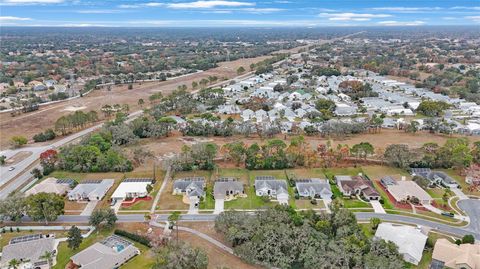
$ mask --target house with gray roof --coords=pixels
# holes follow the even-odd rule
[[[47,261],[41,258],[47,251],[55,255],[58,242],[56,242],[54,235],[32,234],[34,235],[29,235],[12,238],[9,243],[9,244],[3,247],[0,263],[0,268],[9,268],[9,262],[14,259],[20,262],[24,268],[37,268],[44,269],[49,268]],[[53,258],[54,262],[57,259]]]
[[[102,180],[86,180],[81,182],[72,190],[68,192],[67,196],[69,200],[74,201],[98,201],[102,199],[113,185],[114,183],[114,179],[104,179]]]
[[[301,179],[296,181],[296,189],[300,197],[310,198],[331,199],[332,194],[333,194],[331,190],[330,185],[327,180],[323,179],[313,178],[308,179]]]
[[[205,196],[205,190],[206,185],[204,177],[189,177],[175,180],[173,186],[173,195],[185,195],[189,199],[190,203],[198,204],[200,198]]]
[[[96,243],[82,251],[71,257],[71,260],[74,264],[83,269],[95,269],[99,268],[106,269],[113,269],[118,268],[132,258],[141,252],[129,241],[117,235],[113,235],[101,241]]]
[[[458,184],[455,180],[445,173],[441,171],[433,171],[429,168],[412,168],[411,171],[412,176],[419,176],[429,180],[432,185],[441,185],[447,187],[456,187],[459,185]]]
[[[278,180],[271,176],[256,176],[254,185],[257,196],[267,196],[272,198],[278,200],[280,204],[288,204],[288,197],[289,199],[287,182],[284,180]]]
[[[214,188],[213,193],[214,191],[214,196],[215,200],[221,199],[226,200],[230,200],[234,199],[238,196],[243,195],[241,196],[245,196],[244,187],[242,182],[238,181],[238,179],[237,178],[227,177],[223,177],[225,178],[220,178],[215,181]]]

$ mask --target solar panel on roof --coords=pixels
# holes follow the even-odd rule
[[[151,178],[127,178],[121,182],[150,182],[154,180]]]
[[[255,179],[258,180],[275,180],[275,177],[271,176],[256,176]]]
[[[59,184],[68,184],[70,185],[76,182],[72,179],[57,179],[56,183]]]
[[[103,181],[101,180],[91,179],[89,180],[85,180],[79,183],[80,184],[99,184]]]
[[[40,234],[36,234],[32,235],[29,235],[12,238],[10,241],[10,244],[14,244],[18,243],[31,241],[34,240],[41,239],[42,237],[42,235]]]

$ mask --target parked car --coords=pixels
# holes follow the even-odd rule
[[[12,171],[16,168],[12,166],[13,167],[11,167],[7,170]]]
[[[450,212],[442,212],[441,215],[449,217],[454,217],[454,214]]]

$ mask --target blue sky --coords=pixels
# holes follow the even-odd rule
[[[159,0],[155,1],[135,0],[131,1],[123,0],[98,1],[94,0],[0,0],[0,26],[80,26],[151,27],[230,27],[235,26],[280,27],[290,26],[296,27],[347,26],[407,26],[430,25],[476,25],[480,25],[480,0],[328,0],[183,0]]]

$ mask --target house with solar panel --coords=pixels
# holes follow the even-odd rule
[[[237,180],[239,179],[235,178],[229,177],[224,177],[216,180],[214,186],[214,191],[213,189],[215,201],[216,200],[220,200],[220,199],[228,201],[231,200],[235,199],[239,196],[242,197],[246,197],[246,195],[244,189],[243,183]]]
[[[315,178],[311,178],[307,179],[302,179],[296,180],[296,189],[300,197],[309,198],[327,199],[331,199],[333,193],[332,193],[330,185],[327,180],[323,179]]]
[[[33,187],[26,191],[25,196],[32,195],[43,192],[46,193],[52,193],[57,194],[62,196],[67,194],[67,192],[71,190],[76,184],[76,182],[72,179],[58,179],[51,177],[50,177],[33,186]]]
[[[139,198],[143,198],[148,196],[148,185],[153,186],[154,182],[153,178],[125,178],[120,184],[114,192],[111,197],[114,200],[121,200]]]
[[[69,200],[74,201],[98,201],[102,199],[113,185],[114,183],[114,179],[104,179],[102,180],[86,180],[81,182],[72,190],[68,192],[67,196]]]
[[[33,234],[12,238],[9,242],[9,244],[3,247],[0,262],[0,268],[9,268],[9,262],[14,259],[21,263],[19,268],[26,268],[45,269],[50,268],[48,261],[41,257],[47,252],[51,253],[53,257],[53,264],[56,260],[55,256],[57,252],[56,250],[58,243],[55,239],[54,234]]]
[[[186,177],[188,178],[183,178],[175,180],[173,186],[173,195],[184,195],[184,202],[189,204],[193,204],[198,206],[201,197],[205,197],[205,191],[206,183],[204,177]]]
[[[71,257],[71,262],[75,266],[72,268],[93,269],[114,269],[119,267],[140,253],[139,249],[135,247],[133,243],[117,235],[112,235],[101,241],[96,243]]]
[[[287,182],[284,180],[279,180],[272,176],[257,176],[254,183],[256,195],[259,196],[267,196],[277,201],[281,204],[288,204],[288,200],[289,198]]]

